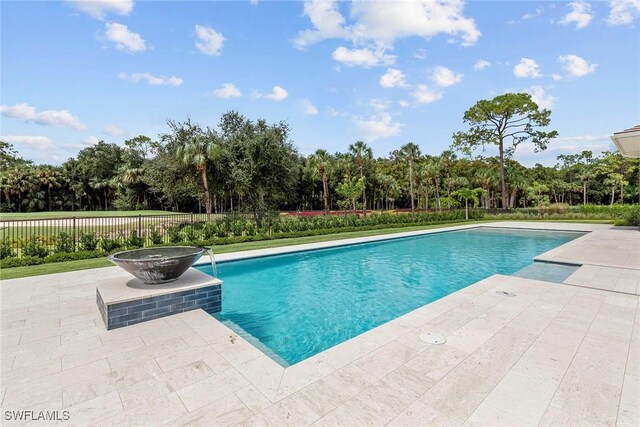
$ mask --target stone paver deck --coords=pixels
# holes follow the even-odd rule
[[[640,270],[609,267],[605,267],[590,265],[583,265],[574,273],[564,281],[564,283],[592,288],[612,291],[626,293],[634,295],[640,295]]]
[[[621,278],[617,278],[612,292],[582,286],[587,282],[609,281],[605,273],[579,272],[574,275],[580,287],[507,276],[495,275],[336,346],[285,369],[201,309],[106,332],[95,304],[95,280],[126,275],[116,267],[5,281],[0,285],[1,309],[0,395],[4,425],[22,425],[30,422],[5,421],[5,411],[30,410],[68,410],[70,419],[60,425],[206,425],[494,425],[640,425],[640,311],[638,296],[615,292]],[[638,271],[640,259],[614,265],[612,253],[623,251],[635,257],[633,242],[640,243],[640,233],[600,226],[553,224],[499,223],[503,226],[589,230],[594,232],[570,243],[572,251],[556,249],[544,255],[564,262],[593,265],[625,271]],[[428,345],[418,337],[423,332],[441,333],[448,338],[445,345]],[[601,243],[602,261],[591,251]],[[495,291],[515,291],[516,297],[507,297]],[[31,425],[51,425],[55,422],[31,421]]]

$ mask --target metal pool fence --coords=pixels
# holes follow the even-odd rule
[[[141,246],[170,243],[170,230],[176,226],[225,220],[234,221],[239,218],[253,216],[250,213],[198,214],[186,214],[146,215],[100,217],[72,217],[45,219],[33,219],[0,221],[0,238],[3,246],[7,252],[5,256],[23,256],[25,247],[30,244],[42,246],[50,252],[56,251],[58,246],[66,244],[72,251],[86,249],[82,246],[87,244],[91,247],[92,236],[95,240],[95,250],[101,247],[100,241],[119,240],[123,243],[130,239],[140,239]]]

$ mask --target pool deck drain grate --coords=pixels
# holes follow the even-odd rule
[[[420,338],[421,340],[428,343],[438,345],[444,344],[447,341],[445,337],[441,335],[428,332],[420,334]]]

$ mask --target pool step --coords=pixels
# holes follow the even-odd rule
[[[512,274],[513,276],[538,280],[561,283],[581,267],[579,266],[541,262],[535,262]]]

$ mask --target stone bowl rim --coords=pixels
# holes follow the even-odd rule
[[[129,263],[136,262],[134,263],[147,262],[156,262],[161,260],[178,259],[200,256],[204,255],[207,251],[207,248],[194,246],[162,246],[164,247],[152,248],[141,248],[117,252],[108,256],[108,260],[114,263]],[[176,249],[174,248],[189,249],[194,249],[194,252],[182,255],[174,256],[165,256],[153,258],[140,259],[140,258],[135,259],[118,258],[118,255],[139,251],[158,249]]]

